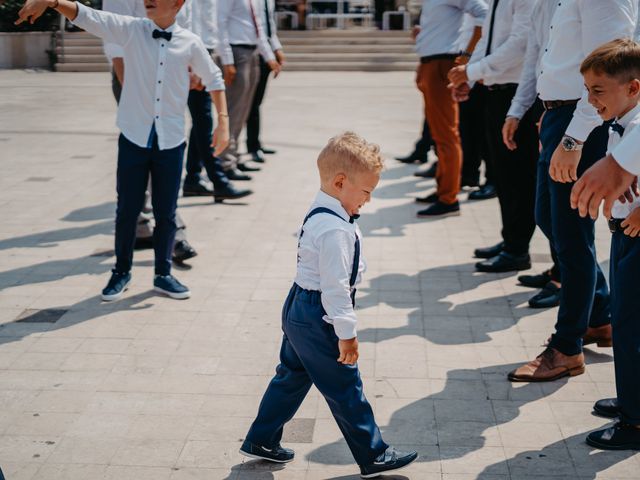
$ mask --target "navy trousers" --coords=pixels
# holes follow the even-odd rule
[[[624,422],[635,425],[640,425],[640,285],[637,280],[637,276],[640,271],[640,239],[628,237],[621,232],[615,232],[612,239],[610,262],[611,308],[611,316],[617,397]]]
[[[133,254],[138,216],[144,205],[149,176],[151,175],[152,205],[156,225],[153,234],[153,243],[155,254],[155,275],[169,275],[171,268],[171,259],[176,231],[176,208],[181,176],[184,148],[184,144],[168,150],[159,150],[157,142],[157,136],[153,135],[151,148],[138,147],[121,134],[119,140],[117,175],[117,201],[115,243],[116,261],[115,270],[119,272],[129,272],[132,266]]]
[[[338,340],[333,327],[321,318],[326,314],[322,306],[320,292],[304,290],[294,283],[283,307],[282,324],[284,335],[280,353],[280,362],[261,402],[257,416],[247,435],[247,440],[255,444],[271,448],[280,443],[284,424],[293,417],[313,383],[324,397],[358,465],[368,465],[389,446],[383,441],[370,405],[364,395],[359,371],[357,365],[344,365],[337,362],[339,355]]]
[[[209,93],[205,91],[191,90],[188,97],[188,106],[192,120],[192,126],[190,134],[187,155],[185,184],[197,184],[200,180],[200,175],[203,165],[215,188],[224,188],[230,183],[223,170],[219,159],[213,156],[213,151],[211,147],[213,126],[212,105]]]
[[[536,200],[536,222],[555,248],[562,282],[560,304],[555,331],[549,345],[566,355],[574,355],[582,352],[582,337],[589,326],[596,327],[610,323],[609,293],[605,277],[597,262],[594,240],[594,222],[589,218],[581,218],[576,210],[570,208],[570,195],[573,184],[558,183],[551,179],[548,172],[552,155],[559,144],[572,118],[575,106],[568,105],[547,111],[543,117],[540,138],[542,149],[538,165]],[[608,125],[602,125],[593,130],[584,145],[578,170],[578,176],[605,155],[608,136]]]

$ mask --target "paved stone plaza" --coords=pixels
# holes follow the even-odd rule
[[[314,160],[326,139],[349,128],[380,144],[387,157],[408,152],[421,126],[421,102],[410,73],[369,74],[287,73],[269,85],[264,142],[278,150],[252,184],[257,193],[244,203],[214,204],[207,198],[180,199],[180,210],[188,226],[188,238],[199,252],[190,269],[175,269],[176,276],[192,288],[193,298],[180,302],[155,295],[151,289],[154,258],[149,250],[136,253],[132,287],[123,300],[106,305],[98,299],[112,265],[116,143],[115,110],[108,74],[65,74],[0,71],[0,378],[0,464],[8,480],[292,480],[354,480],[358,471],[324,402],[314,389],[285,433],[285,444],[296,449],[297,459],[283,469],[242,458],[237,451],[276,364],[280,337],[279,312],[295,271],[296,231],[318,186]],[[614,395],[612,349],[588,349],[586,375],[547,384],[510,384],[505,372],[538,353],[553,326],[556,311],[530,311],[525,302],[534,291],[517,286],[514,275],[474,274],[472,250],[499,240],[498,201],[468,203],[463,195],[463,216],[430,222],[416,219],[413,198],[433,186],[412,176],[415,168],[390,160],[378,189],[360,219],[369,271],[359,291],[359,335],[365,388],[387,442],[420,451],[419,461],[392,479],[416,480],[640,478],[640,454],[595,451],[584,444],[585,433],[608,422],[591,414],[591,404],[599,398]],[[537,272],[549,265],[548,247],[538,233],[532,247]],[[598,223],[600,257],[606,265],[609,238],[602,220]]]

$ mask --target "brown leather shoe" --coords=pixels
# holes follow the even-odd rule
[[[576,355],[568,356],[563,354],[554,348],[548,347],[534,360],[516,369],[508,374],[508,379],[513,382],[540,382],[553,381],[568,376],[576,376],[584,373],[585,368],[584,357],[582,353]]]
[[[599,327],[588,327],[587,331],[583,337],[583,346],[585,346],[593,344],[597,344],[598,347],[612,347],[612,332],[611,325],[610,324]],[[544,346],[548,346],[550,344],[552,337],[550,336],[547,340]]]

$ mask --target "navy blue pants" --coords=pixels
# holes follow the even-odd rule
[[[171,268],[171,258],[176,230],[176,211],[184,151],[184,144],[168,150],[159,150],[157,142],[157,136],[153,135],[152,148],[142,148],[128,140],[121,134],[119,138],[119,145],[117,175],[117,200],[115,241],[116,263],[115,270],[119,272],[129,272],[132,265],[138,215],[143,208],[149,176],[151,174],[152,205],[156,225],[153,236],[153,243],[155,254],[155,273],[159,275],[169,275]]]
[[[191,90],[188,97],[188,106],[192,120],[192,126],[190,134],[187,155],[185,184],[197,184],[200,180],[200,175],[203,165],[215,188],[223,188],[228,185],[229,181],[223,170],[219,159],[213,156],[213,151],[211,147],[213,126],[212,105],[209,93],[205,91]]]
[[[589,218],[581,218],[577,211],[570,208],[570,195],[573,184],[558,183],[551,179],[548,172],[552,155],[559,144],[572,118],[575,106],[569,105],[547,111],[543,117],[540,138],[542,149],[538,165],[536,200],[536,222],[555,248],[562,282],[560,305],[555,329],[550,346],[567,355],[574,355],[582,352],[582,337],[589,326],[596,327],[610,323],[609,293],[606,281],[597,261],[594,239],[594,222]],[[578,176],[605,155],[608,136],[608,126],[600,126],[593,130],[584,145],[578,170]]]
[[[628,237],[621,232],[615,232],[612,239],[610,262],[611,308],[611,316],[617,396],[624,422],[635,425],[640,425],[640,284],[637,280],[640,269],[640,239]]]
[[[283,308],[282,321],[284,335],[280,353],[280,362],[260,404],[258,414],[247,435],[247,440],[270,449],[280,443],[284,424],[293,417],[313,383],[324,397],[358,465],[368,465],[389,447],[382,439],[370,405],[364,395],[359,371],[357,365],[344,365],[337,362],[339,355],[338,340],[333,327],[321,318],[325,315],[319,292],[305,290],[294,284],[290,291]]]

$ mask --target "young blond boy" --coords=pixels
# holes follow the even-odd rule
[[[610,263],[611,318],[615,367],[617,398],[599,400],[594,406],[594,412],[610,418],[620,417],[614,426],[593,432],[587,436],[587,443],[598,448],[614,450],[640,450],[640,283],[637,276],[640,271],[640,204],[637,188],[633,188],[614,204],[609,224],[612,235]],[[640,124],[640,45],[630,39],[610,41],[595,50],[582,62],[581,69],[589,95],[589,102],[596,108],[603,121],[613,120],[610,128],[608,150],[612,150],[621,140],[624,135],[637,128]]]
[[[354,309],[355,287],[365,269],[365,263],[361,255],[361,233],[354,221],[363,205],[369,201],[378,182],[383,163],[378,147],[368,143],[353,132],[331,138],[317,159],[321,187],[303,222],[299,237],[297,275],[283,307],[282,324],[284,335],[280,353],[280,364],[261,402],[256,420],[252,425],[239,452],[246,456],[281,463],[293,461],[294,451],[280,446],[284,424],[293,417],[313,384],[324,396],[360,469],[362,478],[370,478],[408,465],[418,457],[416,452],[401,453],[383,442],[371,408],[365,397],[358,367],[357,319]]]

